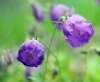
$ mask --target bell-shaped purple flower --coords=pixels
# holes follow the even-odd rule
[[[37,4],[33,4],[32,7],[32,11],[34,16],[38,22],[42,22],[44,19],[44,12],[41,6]]]
[[[44,52],[45,50],[43,45],[37,40],[29,40],[25,42],[20,46],[19,52],[18,50],[18,55],[17,60],[21,62],[25,65],[31,67],[36,67],[41,64],[44,59]]]
[[[60,30],[64,29],[62,28],[62,24],[60,23],[56,23],[59,19],[61,17],[65,15],[65,14],[68,15],[70,14],[71,9],[64,5],[60,4],[56,5],[54,5],[51,9],[50,13],[51,19],[53,23],[59,25],[56,27]]]
[[[64,26],[63,31],[65,38],[65,40],[69,43],[71,43],[69,44],[73,47],[77,47],[82,46],[88,43],[92,36],[93,36],[94,32],[92,24],[84,18],[82,16],[78,15],[74,15],[70,17],[63,23],[63,28]]]

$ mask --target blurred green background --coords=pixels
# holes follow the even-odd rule
[[[41,82],[42,79],[44,74],[46,61],[47,55],[46,57],[47,52],[45,52],[45,58],[42,64],[42,65],[37,68],[32,69],[30,77],[26,77],[24,71],[25,73],[26,68],[24,65],[17,61],[16,62],[16,58],[19,46],[23,42],[28,39],[28,33],[33,32],[32,38],[38,37],[38,40],[43,43],[48,47],[52,34],[53,31],[55,27],[52,23],[50,19],[50,8],[52,4],[63,4],[69,7],[73,7],[77,12],[79,14],[83,16],[90,21],[93,25],[95,32],[95,33],[89,44],[86,45],[82,47],[76,48],[78,49],[73,49],[64,39],[63,33],[61,31],[57,30],[53,41],[52,43],[51,52],[49,56],[49,60],[47,68],[47,72],[45,76],[45,82],[100,82],[100,55],[99,57],[100,53],[99,54],[95,52],[95,50],[99,51],[100,49],[100,2],[96,0],[0,0],[0,82]],[[44,22],[40,23],[36,21],[32,13],[31,3],[38,3],[42,6],[45,11],[45,18]],[[11,57],[12,63],[8,66],[5,57],[7,54],[8,50]]]

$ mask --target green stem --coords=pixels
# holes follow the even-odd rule
[[[52,42],[54,37],[54,35],[56,31],[56,26],[53,32],[53,34],[51,38],[50,43],[48,48],[49,48],[47,53],[47,57],[45,66],[44,75],[42,81],[43,82],[44,82],[46,73],[47,71],[47,66],[49,55],[50,51],[49,51],[51,47]]]
[[[87,73],[87,64],[88,54],[80,54],[82,55],[78,54],[81,56],[85,55],[84,56],[84,59],[81,59],[82,63],[84,62],[85,66],[84,68],[84,72],[80,77],[79,75],[79,79],[78,82],[85,82],[85,78]]]
[[[51,56],[52,54],[55,59],[59,70],[59,73],[62,81],[63,82],[62,75],[61,74],[61,70],[58,58],[57,58],[53,52],[49,50],[49,48],[44,44],[47,49],[48,49],[51,54]]]
[[[85,78],[87,74],[88,64],[87,66],[88,62],[88,54],[86,54],[85,58],[86,64],[85,73],[84,74],[84,78],[83,82],[85,82]]]
[[[63,82],[63,79],[61,73],[61,68],[60,67],[58,58],[54,55],[53,56],[55,57],[57,65],[58,65],[59,72],[62,82]]]

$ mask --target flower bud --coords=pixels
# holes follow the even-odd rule
[[[10,52],[7,52],[5,56],[5,60],[7,64],[7,65],[11,65],[12,63],[12,58],[10,54]]]
[[[31,77],[32,73],[32,67],[26,67],[24,74],[25,74],[25,78],[29,81],[32,80],[28,77]]]
[[[35,18],[38,22],[43,22],[44,18],[44,12],[41,6],[37,4],[33,4],[32,7],[33,14]]]
[[[61,23],[56,24],[58,23],[55,23],[55,21],[58,22],[58,21],[60,18],[61,17],[65,15],[69,15],[70,13],[70,8],[67,7],[67,6],[60,4],[53,6],[51,9],[50,13],[51,19],[54,24],[59,25],[56,27],[60,30],[64,29],[63,28]]]

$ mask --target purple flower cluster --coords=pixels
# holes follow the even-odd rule
[[[39,41],[35,40],[29,40],[25,42],[20,46],[20,48],[18,52],[18,56],[17,60],[21,62],[25,65],[31,67],[36,67],[41,64],[44,59],[44,51],[45,51],[44,47]]]
[[[92,36],[93,36],[94,32],[92,24],[87,20],[81,16],[77,14],[72,13],[74,14],[71,16],[70,17],[71,9],[67,7],[64,5],[60,5],[62,4],[54,6],[51,10],[51,15],[50,13],[51,17],[51,20],[54,21],[54,24],[58,25],[57,28],[64,31],[63,32],[63,33],[66,41],[73,47],[77,47],[82,46],[88,43]],[[64,22],[63,20],[60,24],[59,21],[59,20],[62,16],[63,17]],[[63,15],[67,14],[67,19],[65,16]],[[56,20],[57,23],[55,23]],[[65,20],[64,17],[66,18]]]
[[[70,16],[71,10],[71,9],[65,6],[60,4],[61,5],[56,5],[51,8],[51,14],[50,12],[51,19],[53,23],[58,25],[57,28],[61,30],[61,32],[62,30],[66,41],[74,48],[82,46],[88,43],[92,37],[94,33],[93,27],[91,23],[88,20],[81,16],[77,14],[74,14]],[[45,51],[44,47],[39,41],[35,40],[29,40],[25,42],[20,46],[20,48],[18,52],[18,57],[17,59],[25,65],[31,67],[36,67],[41,64],[44,59],[44,51]],[[34,5],[32,6],[34,13],[34,14],[36,18],[38,21],[42,21],[44,19],[43,14],[43,10],[42,12],[41,8],[36,5]],[[58,20],[62,17],[62,22]]]

